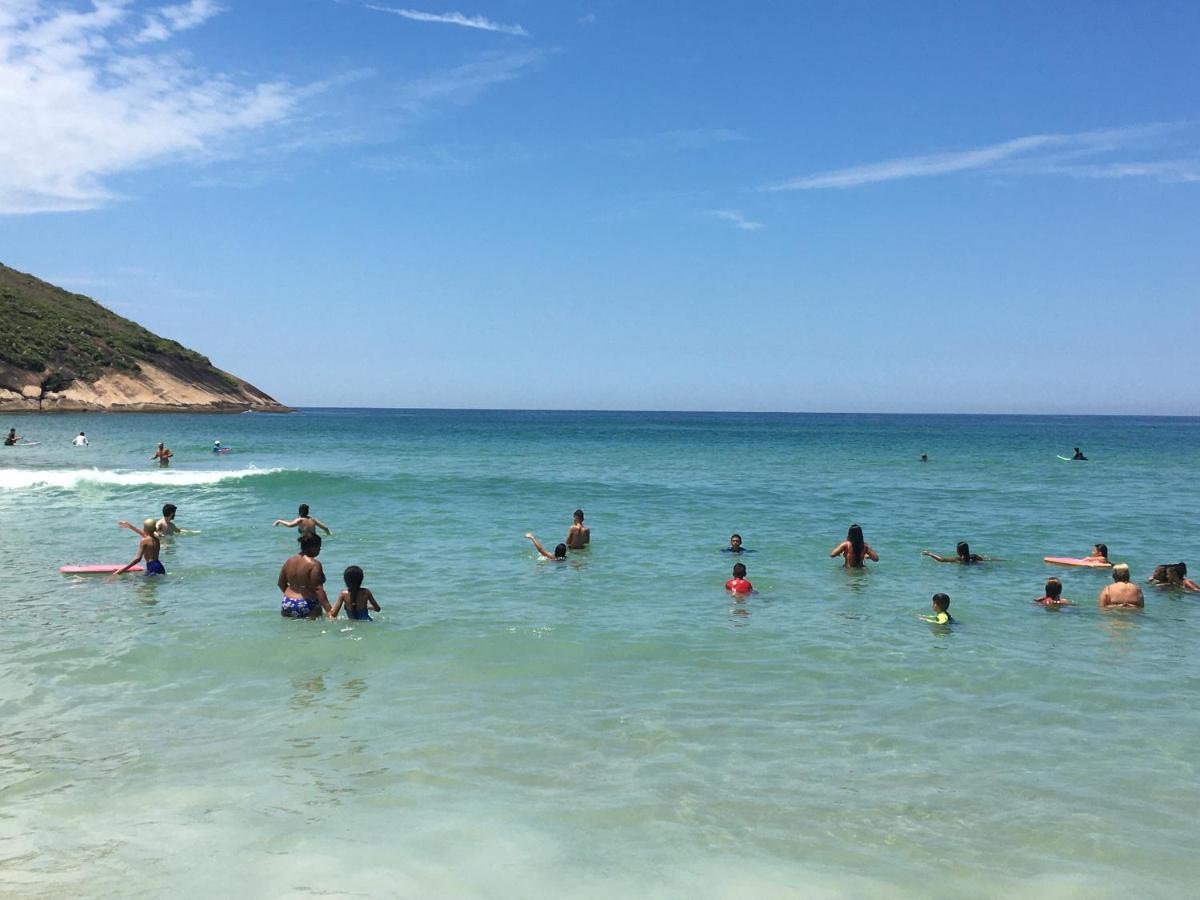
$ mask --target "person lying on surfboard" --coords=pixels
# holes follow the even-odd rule
[[[956,554],[954,558],[943,557],[926,550],[921,551],[922,555],[927,556],[940,563],[974,564],[979,562],[996,561],[1003,561],[1002,559],[983,556],[971,553],[968,542],[959,542],[956,547]]]
[[[1108,549],[1106,544],[1102,543],[1098,543],[1093,546],[1091,553],[1083,561],[1094,564],[1099,563],[1107,565],[1111,565],[1108,556]]]
[[[142,530],[123,520],[118,522],[118,526],[132,530],[143,538],[139,543],[137,556],[127,564],[116,571],[114,575],[122,574],[141,561],[145,561],[146,576],[165,575],[166,571],[159,558],[161,545],[156,532],[157,520],[150,518],[146,518]]]

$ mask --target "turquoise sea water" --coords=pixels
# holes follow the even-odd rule
[[[1200,596],[1148,589],[1145,612],[1100,613],[1094,600],[1108,573],[1045,566],[1042,555],[1083,556],[1100,540],[1143,581],[1155,563],[1187,560],[1200,572],[1200,419],[1156,419],[309,410],[295,415],[11,417],[37,448],[1,448],[0,815],[0,891],[27,896],[656,896],[1188,896],[1200,881],[1196,815],[1200,805]],[[384,611],[371,623],[292,622],[278,616],[277,569],[295,547],[295,533],[269,525],[303,502],[335,531],[320,556],[335,586],[345,565],[359,564]],[[203,531],[165,543],[166,578],[64,578],[59,564],[127,562],[137,539],[114,522],[151,516],[168,500],[179,505],[178,524]],[[538,561],[522,532],[559,542],[577,505],[586,509],[593,546],[562,564]],[[882,559],[866,572],[848,573],[826,555],[856,520]],[[732,530],[744,535],[755,595],[737,604],[721,589],[734,560],[720,552]],[[1005,562],[970,568],[935,564],[920,549],[951,554],[958,539]],[[1048,574],[1060,575],[1077,607],[1050,612],[1032,604]],[[935,590],[949,593],[958,625],[948,631],[918,621]],[[159,439],[178,454],[169,472],[146,461]],[[223,458],[206,451],[216,437],[236,449]],[[81,428],[93,439],[88,450],[68,446]],[[1090,462],[1059,462],[1078,444]]]

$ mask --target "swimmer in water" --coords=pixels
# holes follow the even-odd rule
[[[933,615],[923,615],[919,617],[923,620],[933,624],[944,625],[950,625],[955,624],[955,621],[948,611],[950,600],[949,596],[943,593],[938,593],[933,595],[931,605],[933,611]]]
[[[549,553],[535,536],[531,533],[527,532],[524,536],[526,539],[530,540],[541,557],[557,561],[566,561],[568,548],[565,543],[561,543],[557,544],[553,554]]]
[[[568,531],[565,543],[570,550],[578,550],[586,548],[590,542],[590,528],[584,524],[584,510],[576,509],[573,514],[573,522]]]
[[[4,446],[14,446],[23,439],[23,436],[18,435],[15,430],[15,428],[10,428],[10,431],[4,440]]]
[[[919,459],[922,463],[928,462],[928,454],[926,453],[922,453]]]
[[[1130,571],[1128,565],[1121,563],[1114,566],[1112,570],[1113,583],[1105,587],[1098,596],[1098,604],[1100,608],[1141,608],[1145,605],[1143,592],[1137,585],[1130,582]]]
[[[869,559],[878,563],[879,557],[870,545],[865,543],[861,527],[856,523],[850,526],[846,539],[834,548],[829,554],[831,558],[844,556],[844,568],[865,568],[865,560]]]
[[[750,581],[746,579],[747,570],[745,564],[740,562],[733,565],[732,576],[734,576],[725,583],[725,589],[730,592],[739,595],[748,594],[754,591],[754,587]]]
[[[324,586],[326,580],[322,565],[317,558],[321,549],[321,538],[313,532],[301,535],[299,553],[286,560],[279,573],[277,585],[283,594],[279,613],[284,617],[301,619],[316,619],[324,612],[329,618],[333,618]]]
[[[1083,454],[1079,447],[1075,447],[1073,456],[1071,458],[1072,461],[1086,461],[1087,457]]]
[[[1034,603],[1047,607],[1058,607],[1067,605],[1071,605],[1071,601],[1062,597],[1063,584],[1060,580],[1052,577],[1047,579],[1045,584],[1043,596],[1034,600]]]
[[[1111,565],[1108,556],[1108,549],[1106,544],[1102,543],[1098,543],[1093,545],[1091,552],[1084,560],[1089,563]]]
[[[90,443],[86,435],[82,430],[72,441],[73,445],[77,447],[88,447]]]
[[[380,608],[370,590],[361,586],[365,575],[360,567],[352,565],[346,568],[343,575],[346,589],[341,592],[330,615],[330,619],[336,619],[344,606],[349,619],[371,621],[369,611],[379,612]]]
[[[743,540],[741,534],[735,533],[730,536],[728,548],[723,548],[723,552],[736,553],[738,554],[743,553],[754,552],[743,546]]]
[[[156,521],[156,532],[160,537],[175,534],[196,534],[201,533],[198,531],[183,529],[177,526],[174,521],[177,510],[176,504],[166,503],[162,509],[162,517]]]
[[[968,542],[959,542],[956,547],[956,556],[952,558],[943,557],[926,550],[921,551],[922,555],[927,556],[940,563],[971,564],[990,561],[1004,561],[998,558],[987,557],[971,553]]]
[[[165,447],[164,443],[160,442],[154,454],[150,458],[151,461],[158,460],[160,467],[168,467],[173,454],[169,449]]]
[[[124,566],[114,572],[114,575],[122,574],[141,561],[145,561],[146,576],[166,575],[166,571],[159,558],[161,546],[156,530],[156,520],[152,518],[146,518],[142,530],[123,520],[118,522],[119,526],[130,530],[141,536],[136,557]]]
[[[1157,566],[1148,580],[1150,584],[1161,587],[1177,587],[1190,592],[1200,592],[1200,586],[1194,581],[1187,577],[1187,564],[1181,561],[1177,563]]]
[[[298,516],[290,521],[278,519],[273,522],[273,526],[293,527],[298,528],[299,534],[302,538],[306,534],[316,534],[316,528],[323,529],[327,536],[331,536],[332,532],[324,523],[309,514],[309,504],[300,504],[298,508]]]

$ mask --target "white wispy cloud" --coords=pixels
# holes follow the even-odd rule
[[[148,43],[168,40],[173,34],[195,28],[224,10],[213,0],[190,0],[190,2],[160,8],[145,15],[143,29],[132,39],[138,43]]]
[[[398,8],[373,4],[364,4],[366,9],[393,14],[413,21],[454,25],[473,29],[519,36],[529,36],[528,32],[520,24],[512,25],[495,22],[481,15],[470,16],[457,11],[445,13],[433,13],[404,8]]]
[[[1156,124],[1074,133],[1031,135],[967,150],[901,157],[881,162],[813,173],[765,187],[771,191],[827,189],[841,189],[896,180],[940,176],[971,171],[1005,171],[1028,174],[1066,174],[1061,161],[1127,150],[1157,139],[1177,125]],[[1166,177],[1166,170],[1155,172],[1152,167],[1143,166],[1139,172],[1130,167],[1123,177]],[[1077,174],[1084,174],[1083,169],[1094,168],[1093,177],[1121,177],[1114,174],[1105,176],[1095,167],[1077,167]]]
[[[407,82],[397,88],[391,101],[395,106],[412,115],[424,113],[435,104],[452,104],[461,105],[472,102],[482,93],[493,85],[515,80],[525,70],[541,61],[545,56],[539,49],[516,53],[488,53],[468,62]]]
[[[748,219],[740,212],[733,210],[714,209],[706,211],[708,215],[734,225],[737,229],[748,231],[755,231],[763,229],[765,225],[759,222]]]
[[[745,136],[735,130],[724,128],[697,128],[664,131],[645,136],[609,139],[593,142],[590,146],[595,150],[632,158],[656,154],[698,150],[720,144],[746,140]]]
[[[0,0],[0,214],[93,209],[114,198],[107,181],[119,174],[179,158],[203,158],[230,152],[233,141],[246,134],[286,119],[296,109],[298,90],[283,82],[239,84],[233,77],[209,73],[188,63],[182,55],[149,51],[144,46],[201,23],[217,13],[217,6],[204,0],[162,7],[135,16],[126,0],[94,0],[90,9],[79,11],[41,0]]]

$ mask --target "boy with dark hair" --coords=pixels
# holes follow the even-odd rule
[[[733,577],[725,583],[725,589],[735,594],[748,594],[754,591],[752,583],[746,579],[747,570],[744,563],[739,562],[734,565],[732,572]]]
[[[947,625],[954,624],[955,621],[948,611],[950,600],[949,596],[943,593],[938,593],[933,595],[931,604],[934,614],[930,616],[921,616],[922,620],[941,625]]]

